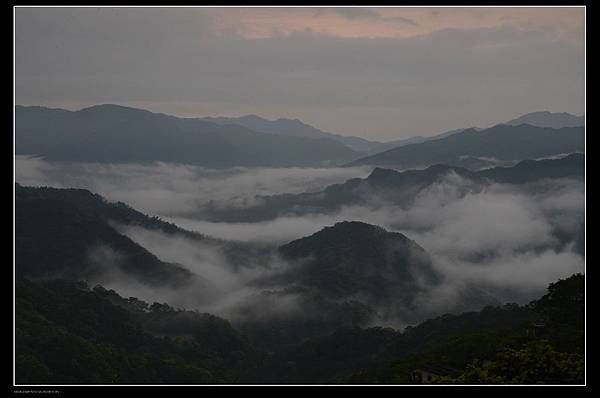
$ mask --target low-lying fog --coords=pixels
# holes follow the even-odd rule
[[[379,207],[375,210],[365,207],[347,207],[334,214],[314,214],[303,216],[284,216],[271,221],[255,223],[217,223],[199,220],[195,211],[210,200],[238,207],[251,206],[255,196],[320,190],[328,185],[343,182],[351,178],[368,176],[372,168],[238,168],[223,170],[212,170],[194,166],[159,163],[150,165],[52,163],[36,158],[16,156],[16,181],[24,185],[85,188],[102,195],[112,201],[123,201],[138,210],[173,222],[182,228],[221,238],[278,244],[311,234],[338,221],[348,220],[363,221],[403,233],[423,247],[433,256],[435,268],[445,276],[445,283],[422,298],[422,306],[443,309],[454,296],[461,285],[474,284],[493,290],[504,301],[526,302],[543,292],[547,284],[584,270],[584,258],[575,248],[575,239],[579,234],[584,217],[584,187],[582,182],[568,179],[537,183],[537,187],[494,184],[478,193],[459,195],[462,179],[454,175],[420,193],[414,205],[404,210],[391,205]],[[232,303],[248,295],[246,282],[265,270],[235,271],[210,250],[183,240],[175,241],[170,238],[136,228],[126,228],[123,232],[165,261],[180,262],[206,279],[218,298],[202,309],[225,314]],[[160,296],[156,291],[127,283],[115,275],[104,282],[119,292],[149,300],[153,297],[193,308],[188,291],[186,301],[174,292]],[[274,268],[286,266],[278,263]]]

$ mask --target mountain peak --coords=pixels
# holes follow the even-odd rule
[[[476,127],[471,127],[459,131],[458,133],[462,134],[462,135],[466,134],[470,134],[477,133],[481,131],[482,130]]]
[[[413,243],[422,250],[419,246],[401,233],[394,232],[390,232],[379,226],[357,221],[343,221],[335,223],[333,226],[327,226],[315,233],[309,236],[295,240],[281,247],[284,252],[289,254],[294,253],[294,256],[301,253],[307,254],[307,251],[319,250],[326,250],[327,251],[342,247],[346,250],[353,251],[358,246],[371,246],[376,247],[391,239],[401,241],[408,244]]]
[[[325,227],[322,231],[329,228],[340,232],[347,231],[375,232],[380,233],[387,233],[388,231],[383,228],[379,226],[374,225],[358,221],[342,221],[336,223],[330,227]]]
[[[150,115],[154,113],[147,110],[114,104],[100,104],[98,105],[94,105],[89,107],[83,108],[75,112],[76,115],[97,116],[103,118],[126,117],[130,117],[134,115]]]
[[[115,104],[105,103],[107,104],[99,104],[83,108],[81,108],[78,112],[101,111],[105,110],[108,111],[128,110],[133,111],[139,111],[150,112],[148,111],[137,108],[129,107],[121,105]]]
[[[246,115],[239,116],[237,119],[239,120],[252,121],[268,122],[269,120],[259,116],[255,114],[248,114]],[[236,118],[232,118],[230,119],[234,119]],[[227,120],[227,117],[223,117],[226,118]]]
[[[517,126],[523,124],[528,124],[534,126],[552,128],[556,129],[566,127],[576,127],[584,125],[584,115],[579,116],[564,112],[559,113],[551,112],[547,111],[539,111],[528,113],[505,123],[506,125]]]
[[[431,259],[422,247],[402,234],[388,231],[378,226],[356,221],[344,221],[324,228],[310,236],[295,240],[279,248],[280,252],[286,260],[301,261],[301,265],[289,278],[295,283],[317,291],[321,294],[337,298],[354,297],[358,294],[374,300],[396,298],[410,300],[418,289],[417,279],[422,278],[435,283],[438,277],[432,266]]]
[[[313,127],[308,125],[297,118],[292,119],[290,118],[279,118],[274,121],[276,122],[281,122],[293,124],[303,126],[307,126],[313,128]]]
[[[369,180],[380,180],[385,179],[396,176],[400,173],[396,170],[379,167],[375,167],[367,178]]]

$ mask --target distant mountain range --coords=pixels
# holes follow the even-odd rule
[[[206,117],[202,120],[220,124],[234,124],[241,125],[256,131],[310,138],[328,138],[339,141],[354,150],[368,154],[373,154],[406,145],[420,143],[444,138],[468,129],[462,128],[452,130],[430,136],[419,136],[383,142],[368,140],[362,138],[324,132],[297,119],[290,119],[282,118],[274,120],[270,120],[254,115],[246,115],[238,117]],[[507,122],[504,124],[513,125],[528,124],[533,126],[555,128],[584,126],[584,117],[565,113],[546,112],[533,112]],[[477,132],[485,129],[471,126]]]
[[[504,124],[516,126],[523,124],[527,124],[541,127],[545,127],[557,129],[567,127],[575,127],[584,126],[585,120],[584,115],[578,116],[563,112],[564,113],[554,113],[546,111],[542,111],[540,112],[535,112],[527,114],[507,122]]]
[[[399,147],[350,162],[347,166],[371,165],[405,168],[424,167],[437,163],[478,168],[496,162],[539,158],[558,154],[584,151],[584,127],[566,127],[558,129],[539,127],[526,124],[515,126],[502,124],[479,131],[471,128],[439,139],[416,144],[411,144]]]
[[[201,119],[206,121],[223,125],[240,125],[253,130],[273,134],[318,139],[331,139],[339,142],[357,152],[368,153],[376,152],[385,148],[386,144],[374,141],[370,141],[363,138],[330,133],[324,132],[297,119],[290,119],[282,118],[275,120],[268,120],[255,115],[246,115],[239,117],[208,117]]]
[[[512,167],[498,167],[482,170],[476,173],[497,183],[522,184],[544,179],[569,177],[572,178],[584,178],[585,166],[585,155],[581,153],[576,153],[556,159],[524,160]]]
[[[459,128],[461,129],[456,129],[445,132],[431,136],[417,136],[404,139],[395,140],[384,143],[378,148],[380,152],[391,149],[403,146],[412,144],[416,144],[439,139],[444,138],[463,131],[468,129],[464,128]],[[472,126],[472,129],[479,131],[483,129]]]
[[[16,127],[15,154],[38,155],[50,160],[99,162],[151,162],[158,161],[193,164],[211,167],[256,166],[272,167],[291,166],[326,166],[357,158],[359,154],[341,143],[329,138],[310,138],[253,131],[241,125],[222,125],[199,119],[179,118],[138,109],[112,105],[99,105],[73,112],[68,110],[17,106],[15,110]]]
[[[230,117],[181,118],[134,108],[105,104],[74,111],[33,106],[15,106],[15,154],[42,156],[49,160],[100,162],[150,162],[159,161],[194,164],[209,167],[257,166],[268,167],[307,166],[331,166],[345,163],[383,165],[393,164],[417,166],[414,156],[420,158],[422,165],[445,163],[473,168],[494,165],[481,157],[497,144],[508,146],[515,144],[537,146],[537,138],[541,143],[543,156],[559,153],[548,146],[544,136],[534,137],[527,142],[511,141],[480,142],[481,150],[476,150],[477,143],[462,140],[466,133],[489,131],[481,128],[458,129],[427,137],[418,137],[382,142],[324,132],[297,119],[268,120],[255,115]],[[539,127],[563,128],[583,125],[583,117],[563,113],[535,112],[506,123],[524,129],[523,123]],[[443,146],[449,142],[456,153],[452,156],[434,149],[441,140]],[[512,157],[518,160],[532,157],[528,151],[525,157],[516,151]],[[414,152],[413,158],[404,159],[404,151]],[[570,143],[560,153],[572,152]],[[409,151],[398,149],[410,145]],[[496,156],[492,149],[490,157],[506,158]],[[391,150],[400,150],[395,156]],[[428,152],[427,156],[421,156],[423,151]],[[580,151],[582,145],[576,144]]]
[[[537,112],[529,113],[504,123],[508,125],[513,125],[528,124],[532,126],[554,128],[573,127],[584,126],[584,116],[577,116],[567,113],[554,113],[545,111],[543,112]],[[472,129],[478,131],[484,130],[484,128],[474,127],[469,128],[461,128],[430,136],[417,136],[405,139],[395,140],[386,142],[377,148],[380,152],[402,146],[435,140],[447,137],[465,130]]]
[[[225,207],[220,203],[209,202],[198,216],[209,221],[220,222],[254,222],[275,219],[282,216],[299,216],[307,214],[325,214],[341,210],[342,207],[355,205],[373,207],[389,204],[401,207],[409,206],[418,196],[419,192],[443,180],[450,175],[461,176],[461,185],[456,188],[464,194],[478,192],[492,182],[518,184],[547,179],[569,177],[583,179],[585,167],[585,154],[575,153],[558,159],[532,160],[525,160],[511,167],[497,167],[475,172],[461,167],[441,165],[434,165],[422,170],[409,170],[401,172],[390,169],[376,167],[367,178],[354,178],[340,184],[331,185],[320,191],[295,194],[282,194],[257,197],[259,205],[243,208]]]

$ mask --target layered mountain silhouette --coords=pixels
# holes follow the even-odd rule
[[[15,110],[15,142],[16,154],[41,156],[49,160],[99,162],[153,162],[158,161],[193,164],[211,167],[253,166],[277,167],[281,166],[322,165],[336,164],[357,158],[359,154],[343,144],[327,137],[316,137],[312,138],[255,131],[241,125],[212,123],[202,119],[180,118],[133,108],[114,105],[98,105],[73,112],[61,109],[17,106]]]
[[[304,337],[334,330],[341,325],[354,326],[365,325],[382,316],[417,321],[424,316],[412,305],[417,296],[429,287],[438,284],[441,278],[434,269],[429,254],[415,242],[400,233],[390,232],[376,226],[358,222],[343,222],[277,248],[253,247],[249,244],[223,241],[180,229],[176,226],[142,214],[124,204],[107,202],[100,196],[85,190],[23,187],[16,184],[16,218],[15,245],[16,273],[19,278],[43,279],[96,280],[106,273],[116,272],[152,287],[177,289],[193,285],[208,291],[212,286],[202,275],[190,271],[189,264],[179,264],[162,261],[149,251],[120,232],[118,225],[131,225],[167,234],[176,234],[219,250],[228,263],[221,266],[233,269],[250,266],[261,267],[260,255],[277,256],[290,265],[275,273],[260,274],[247,285],[267,302],[292,296],[301,310],[285,317],[282,328],[294,329],[300,324],[299,335],[284,333],[287,337]],[[471,298],[469,305],[480,306],[494,301],[474,288],[465,293]],[[249,320],[248,330],[257,330],[253,320],[260,317],[245,313],[240,319]],[[258,309],[253,301],[249,308],[239,307],[240,314]],[[258,327],[261,332],[265,322],[272,324],[272,318],[263,317]]]
[[[504,124],[516,126],[523,124],[528,124],[532,126],[554,128],[573,127],[584,126],[584,116],[578,116],[567,113],[554,113],[545,111],[529,113],[506,122]],[[473,127],[469,128],[462,128],[456,129],[430,136],[417,136],[404,139],[395,140],[386,142],[377,148],[381,152],[391,149],[411,144],[416,144],[436,140],[447,137],[466,130],[471,129],[478,131],[485,130],[482,128]]]
[[[477,167],[499,161],[512,161],[545,157],[553,155],[575,152],[582,152],[584,148],[584,127],[566,127],[558,129],[539,127],[526,124],[515,126],[501,124],[484,130],[468,129],[443,138],[416,144],[406,145],[348,163],[349,166],[368,165],[390,166],[403,168],[424,167],[433,164],[440,163],[450,165],[467,165]]]
[[[99,162],[152,162],[159,161],[194,164],[211,167],[254,166],[271,167],[294,166],[326,166],[343,164],[351,161],[350,165],[392,165],[404,167],[418,167],[441,163],[476,168],[494,164],[485,158],[500,160],[518,160],[583,150],[583,117],[564,113],[535,112],[488,129],[471,128],[453,130],[427,137],[420,136],[383,142],[325,132],[296,119],[268,120],[255,115],[232,117],[181,118],[140,109],[108,104],[72,111],[35,106],[15,106],[15,142],[16,154],[41,156],[49,160]],[[557,134],[548,135],[549,131],[538,131],[531,127],[560,129]],[[570,135],[563,128],[581,128]],[[519,152],[510,152],[515,145],[519,145]]]
[[[407,235],[362,222],[343,221],[282,245],[235,242],[204,236],[139,212],[123,203],[112,203],[88,190],[26,187],[16,183],[15,188],[15,378],[19,384],[44,384],[361,383],[411,383],[414,371],[432,365],[453,367],[463,382],[584,384],[585,356],[585,278],[580,273],[550,285],[546,295],[524,306],[509,303],[499,308],[497,300],[473,282],[453,286],[453,275],[443,272],[443,264]],[[180,162],[208,167],[257,166],[374,165],[371,174],[313,192],[258,196],[251,206],[230,208],[223,203],[209,203],[196,214],[201,219],[222,222],[258,222],[286,216],[333,213],[348,206],[408,208],[425,195],[445,194],[448,187],[457,196],[480,192],[495,184],[510,184],[499,188],[527,193],[572,181],[546,181],[585,178],[583,116],[536,112],[487,129],[458,129],[430,137],[419,137],[382,143],[324,132],[295,119],[268,120],[252,115],[235,118],[181,118],[115,105],[100,105],[76,111],[16,106],[16,152],[59,161],[112,162]],[[151,303],[98,286],[87,285],[107,273],[154,292],[164,288],[175,294],[213,295],[211,283],[202,267],[166,261],[128,235],[132,227],[166,238],[186,239],[195,249],[215,252],[215,267],[227,267],[228,275],[245,275],[217,312],[229,320],[195,310],[178,310],[165,303]],[[585,225],[582,220],[575,233],[571,227],[555,237],[577,253],[585,253]],[[447,282],[458,290],[451,303],[438,304]],[[480,168],[494,164],[512,164],[507,167]],[[383,152],[354,161],[364,153]],[[393,167],[414,169],[398,172]],[[372,325],[391,325],[404,330]]]
[[[297,119],[280,118],[275,120],[270,120],[254,115],[246,115],[239,117],[206,117],[202,119],[206,121],[223,125],[238,125],[246,127],[252,130],[266,133],[291,136],[318,139],[329,139],[337,141],[341,143],[355,151],[363,153],[373,153],[387,148],[387,143],[367,140],[363,138],[324,132]]]
[[[118,225],[136,226],[150,230],[157,230],[165,234],[175,234],[215,247],[221,247],[234,266],[244,266],[241,261],[235,265],[237,257],[256,257],[258,253],[242,243],[228,242],[183,230],[174,225],[145,215],[122,203],[107,202],[101,196],[82,189],[32,188],[16,184],[16,221],[15,242],[17,273],[20,277],[82,279],[107,271],[104,267],[114,267],[151,285],[180,286],[202,275],[195,275],[183,265],[163,262],[146,249],[119,232]],[[315,255],[317,265],[294,268],[293,277],[284,283],[281,275],[280,283],[321,289],[320,294],[327,296],[348,296],[362,292],[367,295],[382,294],[400,282],[405,287],[415,284],[418,274],[428,281],[435,280],[429,259],[424,250],[401,234],[388,232],[379,227],[357,222],[339,223],[308,237],[287,244],[278,249],[279,255],[294,261]],[[96,247],[111,252],[111,257],[105,259],[108,265],[99,265],[93,260]],[[354,288],[344,283],[359,283]],[[318,277],[323,278],[322,282],[316,281]]]
[[[559,129],[559,128],[584,126],[585,120],[584,116],[577,116],[566,112],[560,113],[556,113],[545,111],[541,111],[539,112],[532,112],[506,122],[505,124],[516,126],[523,124],[527,124],[540,127],[545,127]]]
[[[247,115],[238,117],[206,117],[202,120],[220,124],[237,124],[254,130],[268,133],[313,138],[329,138],[340,142],[358,152],[372,154],[411,144],[416,144],[445,138],[469,129],[480,131],[485,129],[476,127],[455,129],[429,136],[416,136],[383,142],[356,137],[325,132],[296,119],[281,118],[274,120],[270,120],[254,115]],[[506,122],[504,124],[515,126],[526,124],[539,127],[557,128],[584,126],[584,116],[576,116],[565,112],[561,113],[554,113],[546,111],[529,113]]]
[[[241,208],[224,206],[210,201],[197,216],[210,221],[249,222],[268,220],[287,215],[298,216],[308,214],[323,214],[338,211],[343,207],[359,205],[375,208],[386,205],[406,207],[418,199],[420,193],[438,183],[454,184],[457,194],[477,193],[493,182],[501,183],[520,184],[545,179],[565,178],[583,178],[585,166],[584,154],[576,153],[557,159],[533,160],[525,160],[511,167],[497,167],[475,172],[465,168],[442,165],[434,165],[422,170],[409,170],[401,172],[390,169],[376,167],[367,178],[354,178],[340,184],[330,185],[321,191],[296,194],[283,194],[267,196],[257,196],[256,205]]]
[[[497,167],[479,171],[477,174],[496,182],[503,183],[522,184],[544,179],[562,178],[566,177],[583,179],[585,168],[585,155],[582,153],[575,153],[556,159],[524,160],[512,167]]]
[[[403,146],[412,144],[416,144],[439,139],[447,137],[463,131],[468,129],[466,128],[459,128],[431,136],[417,136],[404,139],[389,141],[385,143],[379,148],[381,152],[391,149]],[[473,129],[479,131],[483,129],[475,127],[470,127]]]

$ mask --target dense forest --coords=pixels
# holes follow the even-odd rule
[[[550,285],[546,295],[524,306],[509,304],[498,307],[486,307],[482,311],[442,316],[399,331],[389,328],[340,328],[331,334],[299,341],[294,344],[266,349],[265,344],[234,329],[228,321],[208,314],[177,309],[163,303],[146,303],[133,297],[125,298],[100,286],[91,287],[82,282],[59,280],[31,280],[20,278],[16,283],[16,384],[162,384],[282,383],[411,384],[416,382],[415,375],[425,368],[434,376],[418,382],[485,384],[575,384],[584,382],[584,275],[576,274]]]
[[[122,203],[112,203],[87,190],[25,187],[15,184],[16,214],[15,242],[16,266],[16,384],[404,384],[427,383],[456,384],[575,384],[584,383],[585,277],[580,273],[548,285],[547,293],[526,305],[504,304],[476,288],[467,288],[447,314],[421,312],[416,300],[425,288],[439,286],[444,277],[432,264],[432,257],[423,247],[403,234],[362,222],[342,222],[279,246],[217,239],[177,227],[156,217],[150,217]],[[161,234],[161,239],[183,239],[226,260],[220,265],[232,275],[269,270],[273,257],[289,264],[276,272],[259,273],[245,285],[255,293],[245,298],[230,316],[181,309],[168,300],[143,301],[93,281],[108,270],[155,290],[177,292],[178,296],[207,293],[211,287],[201,275],[176,262],[165,262],[123,232],[121,225]],[[377,169],[369,179],[394,184],[416,175]],[[114,255],[96,263],[88,248],[100,245]],[[408,327],[382,327],[388,320],[399,320]],[[269,311],[281,303],[284,316]]]

